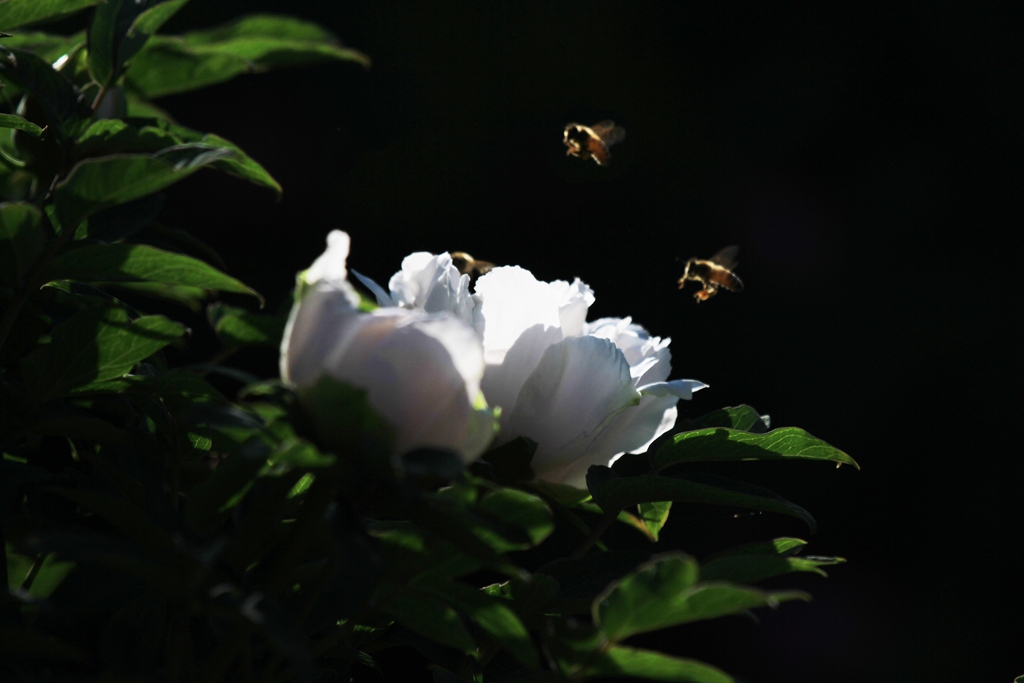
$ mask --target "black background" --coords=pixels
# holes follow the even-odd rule
[[[204,171],[171,190],[162,220],[212,242],[237,276],[267,295],[271,307],[286,305],[295,274],[322,251],[328,230],[343,229],[353,235],[351,266],[384,284],[410,251],[464,250],[487,260],[526,267],[542,280],[582,278],[597,293],[590,317],[630,315],[654,334],[672,337],[674,378],[693,377],[711,384],[680,411],[690,416],[745,402],[771,414],[774,426],[799,425],[855,456],[863,471],[806,464],[740,464],[728,474],[770,487],[813,512],[821,525],[808,552],[848,557],[827,579],[802,574],[779,583],[812,591],[815,600],[760,614],[761,624],[739,617],[669,631],[640,643],[707,660],[754,682],[930,681],[1007,683],[1024,672],[1020,426],[1024,415],[1019,389],[1021,287],[1017,277],[1022,227],[1022,47],[1019,21],[970,3],[687,3],[665,2],[436,3],[195,0],[167,26],[172,31],[211,25],[248,11],[281,11],[319,22],[375,60],[371,70],[339,63],[255,76],[159,102],[184,124],[226,136],[261,161],[285,188],[283,200],[231,177]],[[704,546],[807,532],[792,520],[676,508],[669,523],[672,541],[700,555]],[[683,258],[709,255],[737,243],[746,291],[700,304],[676,288]],[[589,124],[610,117],[629,131],[608,169],[565,156],[560,132],[570,120]],[[277,370],[273,353],[238,359],[267,377]],[[380,654],[394,681],[421,663]]]

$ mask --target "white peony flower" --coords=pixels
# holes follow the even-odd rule
[[[480,384],[484,369],[483,350],[479,338],[468,324],[448,312],[428,313],[421,309],[382,308],[372,312],[359,311],[359,297],[347,280],[346,264],[350,243],[348,234],[334,230],[328,237],[328,248],[300,278],[299,297],[291,312],[281,347],[281,377],[296,388],[301,399],[310,400],[308,391],[325,377],[366,391],[370,405],[394,428],[393,454],[399,455],[422,446],[457,451],[467,464],[478,457],[494,439],[494,415],[486,409]],[[319,405],[314,413],[330,415],[330,409]]]
[[[472,324],[482,341],[486,370],[481,384],[489,405],[501,407],[501,426],[497,446],[521,435],[539,443],[532,464],[537,478],[584,488],[587,468],[594,464],[609,465],[626,452],[643,452],[654,439],[671,429],[677,417],[676,402],[707,386],[695,380],[666,381],[670,372],[669,340],[653,337],[629,319],[606,318],[586,324],[586,312],[595,299],[592,290],[579,280],[542,282],[520,267],[498,267],[478,279],[470,305],[463,305],[463,279],[447,269],[451,257],[420,253],[408,257],[390,282],[390,301],[420,308],[428,300],[436,310],[472,311]]]

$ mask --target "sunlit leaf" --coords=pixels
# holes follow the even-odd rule
[[[813,534],[816,529],[816,522],[808,511],[782,498],[770,490],[715,475],[697,473],[684,476],[670,477],[652,475],[616,478],[611,477],[602,482],[598,488],[591,487],[595,502],[605,511],[618,511],[640,503],[668,501],[720,505],[781,513],[804,520]],[[614,472],[608,468],[592,466],[588,472],[588,487],[594,474]]]
[[[826,577],[826,573],[819,567],[835,565],[846,561],[842,558],[834,557],[801,557],[770,555],[757,555],[742,554],[723,557],[709,561],[701,567],[701,580],[720,580],[738,583],[754,583],[771,577],[794,572],[812,572]]]
[[[95,212],[111,206],[128,202],[158,191],[185,178],[202,168],[233,155],[233,151],[202,144],[187,144],[168,148],[154,154],[127,154],[85,159],[77,164],[70,173],[55,189],[60,224],[70,229]]]
[[[368,66],[370,60],[360,52],[340,45],[334,36],[317,25],[290,17],[273,15],[251,15],[221,27],[192,32],[179,36],[156,36],[134,58],[127,75],[129,86],[145,97],[149,98],[196,89],[228,80],[243,73],[330,60],[352,61]]]
[[[759,434],[727,428],[709,428],[677,434],[657,450],[651,459],[652,465],[659,471],[670,466],[683,463],[713,461],[801,459],[827,461],[860,467],[849,455],[812,436],[802,429],[790,427]]]
[[[225,346],[266,346],[279,347],[283,333],[285,321],[282,317],[256,314],[243,309],[222,304],[213,304],[207,308],[207,317],[216,334]]]
[[[44,398],[63,395],[79,386],[124,375],[138,363],[179,338],[186,332],[185,328],[162,316],[146,316],[131,320],[123,308],[101,307],[80,312],[54,328],[50,343],[40,346],[22,361],[22,369],[27,383],[38,398]]]
[[[6,128],[20,130],[27,132],[38,137],[42,132],[42,128],[20,116],[9,114],[4,114],[0,113],[0,128]]]
[[[23,25],[56,19],[96,4],[101,0],[7,0],[0,4],[0,31],[6,31]]]
[[[639,515],[640,519],[651,535],[654,541],[657,541],[661,530],[667,521],[671,510],[671,501],[642,502],[638,506]]]
[[[633,635],[700,620],[715,618],[764,606],[776,607],[780,602],[795,599],[808,599],[805,593],[794,591],[768,592],[721,582],[697,582],[700,568],[694,559],[680,553],[671,553],[656,557],[609,586],[593,603],[593,619],[610,640],[618,641]]]
[[[756,433],[764,433],[770,430],[767,417],[760,414],[753,407],[746,405],[723,408],[693,419],[679,421],[676,427],[678,431],[689,431],[711,427],[723,427]]]
[[[55,258],[46,271],[46,280],[72,280],[86,282],[153,282],[194,287],[210,290],[248,294],[262,301],[260,295],[242,283],[204,262],[186,255],[166,251],[148,245],[134,244],[114,244],[110,245],[93,245],[67,251]]]

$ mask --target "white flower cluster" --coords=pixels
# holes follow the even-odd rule
[[[358,311],[358,296],[347,279],[348,235],[336,230],[328,238],[328,249],[302,277],[307,289],[292,311],[281,349],[281,376],[300,390],[313,385],[324,375],[367,391],[371,405],[397,430],[396,454],[421,446],[456,450],[469,463],[487,449],[524,435],[539,444],[531,466],[539,479],[582,487],[590,464],[608,465],[624,453],[641,451],[675,424],[677,401],[706,386],[696,380],[667,380],[670,370],[669,340],[653,337],[629,319],[606,318],[586,323],[587,310],[594,301],[593,291],[579,280],[542,282],[520,267],[498,267],[479,278],[471,295],[468,276],[458,273],[449,254],[414,253],[403,260],[402,269],[391,278],[388,291],[356,274],[375,294],[381,308],[369,313]],[[481,399],[498,410],[499,431],[495,440],[493,414]]]

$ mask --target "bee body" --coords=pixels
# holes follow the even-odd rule
[[[695,293],[695,299],[699,302],[707,300],[716,294],[719,288],[723,288],[733,292],[743,291],[743,282],[732,270],[735,266],[735,256],[738,251],[738,247],[732,246],[722,250],[710,259],[691,258],[686,262],[683,275],[678,282],[679,289],[683,288],[687,281],[696,281],[702,285],[702,289]]]
[[[575,123],[570,123],[564,128],[563,141],[567,148],[567,155],[576,156],[583,159],[591,158],[599,165],[607,165],[610,160],[611,155],[608,148],[624,139],[626,130],[617,126],[611,121],[603,121],[592,126],[586,126]]]

